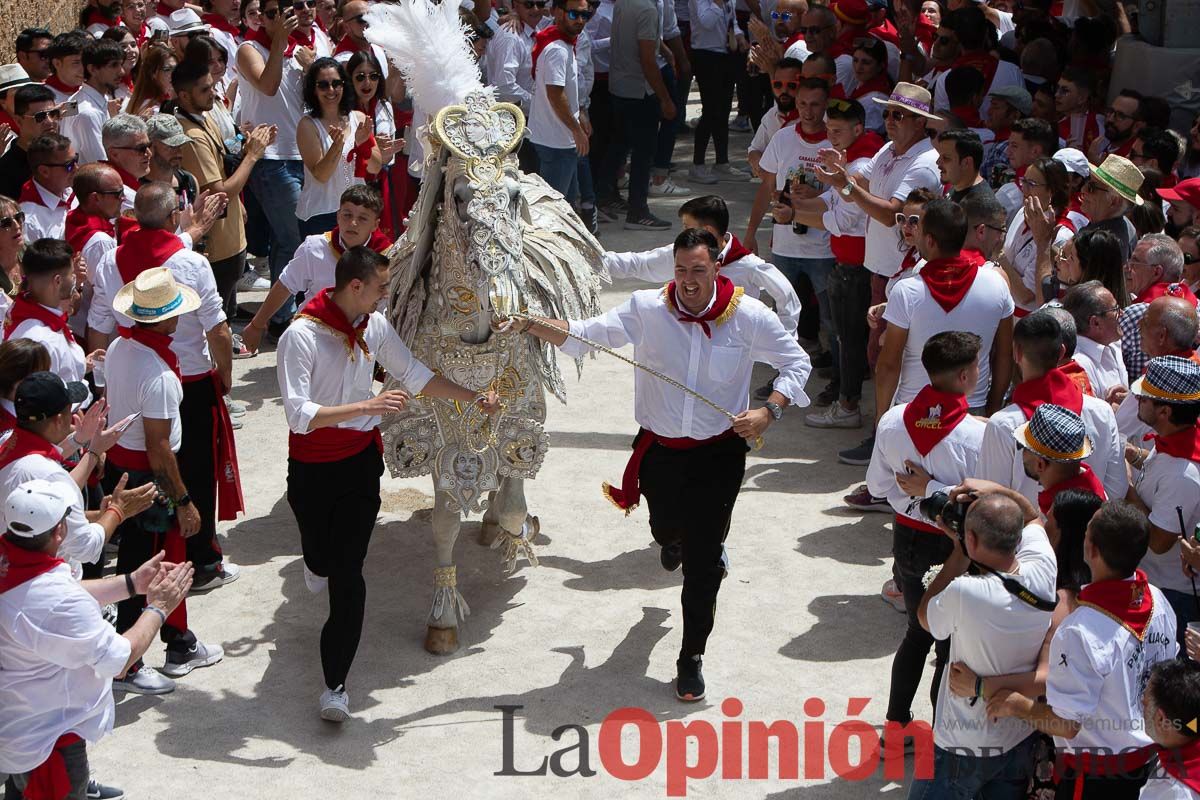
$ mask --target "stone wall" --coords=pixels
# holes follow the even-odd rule
[[[0,63],[10,63],[15,60],[14,44],[17,33],[26,27],[35,26],[47,27],[55,34],[75,27],[83,0],[0,0]]]

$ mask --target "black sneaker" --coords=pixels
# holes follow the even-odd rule
[[[869,465],[873,454],[874,434],[872,434],[855,447],[840,451],[838,454],[838,461],[844,464],[860,466],[865,466]]]
[[[680,700],[686,702],[695,702],[703,699],[705,695],[705,684],[702,674],[702,658],[699,654],[688,657],[677,659],[676,697]]]
[[[682,562],[682,544],[677,542],[673,544],[667,545],[662,547],[660,553],[660,562],[664,569],[671,571],[678,569]]]
[[[94,780],[89,780],[86,789],[85,797],[89,800],[121,800],[125,797],[125,793],[121,790],[117,788],[104,785]]]
[[[669,230],[672,226],[670,223],[655,216],[648,211],[641,214],[629,213],[623,226],[625,230]]]
[[[628,203],[623,199],[618,197],[597,202],[597,208],[602,221],[611,222],[616,222],[627,215],[629,210]]]

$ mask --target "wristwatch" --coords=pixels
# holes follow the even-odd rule
[[[848,179],[846,185],[840,190],[840,194],[845,198],[849,199],[852,194],[854,186],[854,182]]]
[[[176,507],[184,507],[192,504],[193,501],[189,494],[186,493],[173,502]]]
[[[779,421],[782,416],[783,410],[781,406],[773,402],[767,402],[764,407],[767,409],[775,421]]]

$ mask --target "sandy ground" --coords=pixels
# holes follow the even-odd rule
[[[619,480],[633,433],[631,368],[603,355],[587,364],[581,380],[570,378],[568,405],[552,404],[546,424],[552,446],[538,479],[528,484],[529,507],[541,520],[540,569],[523,565],[505,577],[498,553],[476,544],[477,519],[465,525],[457,547],[459,586],[472,610],[457,655],[435,658],[421,648],[432,590],[431,479],[385,481],[385,497],[366,567],[368,604],[364,635],[348,685],[355,719],[341,727],[319,720],[317,702],[322,686],[317,644],[328,601],[304,588],[297,529],[285,498],[287,429],[278,395],[274,351],[235,363],[235,397],[250,404],[237,438],[248,512],[221,530],[229,558],[244,568],[240,581],[188,602],[192,624],[199,637],[225,646],[224,662],[182,678],[175,693],[161,697],[119,696],[116,730],[91,751],[95,775],[138,798],[451,797],[455,798],[669,796],[739,798],[904,796],[907,780],[886,780],[881,767],[864,781],[842,781],[833,772],[847,748],[832,731],[852,718],[879,726],[885,713],[891,657],[902,635],[904,618],[878,598],[879,587],[890,575],[890,535],[884,514],[862,515],[841,507],[840,497],[862,480],[864,469],[837,464],[836,450],[857,443],[862,431],[824,431],[804,426],[802,410],[791,410],[768,431],[765,449],[751,453],[728,544],[732,561],[704,664],[709,697],[696,705],[677,702],[671,686],[680,634],[679,574],[661,570],[643,506],[626,519],[599,492],[601,480]],[[766,779],[748,777],[755,756],[747,754],[750,722],[791,721],[801,732],[801,779],[788,777],[772,747]],[[624,728],[624,778],[610,736],[599,736],[603,719],[623,707],[635,707],[651,725]],[[666,234],[633,233],[605,224],[601,239],[611,250],[640,249],[670,241]],[[734,232],[743,232],[755,185],[714,186],[731,204]],[[592,776],[498,775],[534,771],[560,749],[558,772],[590,771]],[[621,281],[603,293],[606,309],[639,285]],[[656,214],[672,220],[683,199],[651,202]],[[928,720],[928,669],[914,712]],[[518,706],[511,721],[507,770],[504,715],[496,706]],[[710,777],[682,782],[684,761]],[[690,162],[690,135],[677,150],[678,164]],[[735,163],[748,141],[734,136]],[[162,651],[156,644],[147,662],[161,665]],[[808,390],[814,395],[825,383],[814,375]],[[768,375],[760,365],[755,386]]]

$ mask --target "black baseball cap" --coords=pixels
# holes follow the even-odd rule
[[[47,371],[33,373],[19,382],[14,399],[15,415],[19,421],[38,422],[57,415],[72,406],[82,402],[90,396],[90,391],[84,382],[66,382],[57,374]]]

